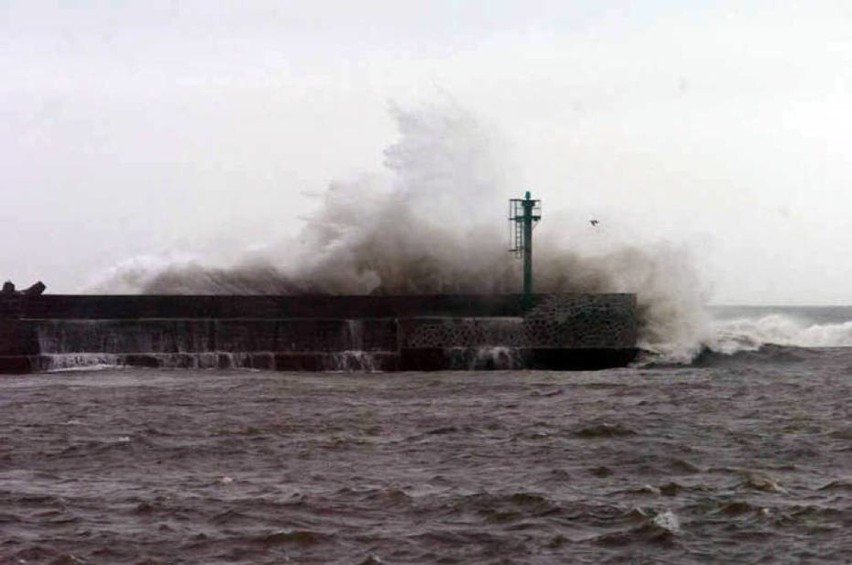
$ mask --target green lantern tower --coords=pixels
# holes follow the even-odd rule
[[[529,310],[532,306],[533,285],[532,258],[533,253],[532,240],[532,233],[534,225],[541,219],[541,205],[540,200],[532,200],[530,191],[526,191],[524,199],[509,199],[509,217],[511,234],[510,251],[523,259],[523,307],[525,311]]]

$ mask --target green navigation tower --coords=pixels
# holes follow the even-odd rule
[[[523,307],[525,311],[532,307],[533,284],[532,279],[532,233],[534,225],[541,219],[541,205],[540,200],[532,200],[530,192],[526,191],[524,199],[510,199],[509,216],[511,233],[510,252],[523,258]]]

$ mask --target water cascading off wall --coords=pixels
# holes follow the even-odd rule
[[[0,323],[4,330],[0,345],[0,370],[16,373],[102,364],[173,368],[239,367],[274,370],[395,370],[502,369],[529,367],[561,369],[610,367],[626,364],[634,357],[637,326],[635,299],[631,294],[537,296],[538,305],[530,312],[523,311],[521,295],[464,295],[380,297],[360,296],[241,297],[237,296],[84,296],[50,295],[21,299],[17,317],[6,317]]]

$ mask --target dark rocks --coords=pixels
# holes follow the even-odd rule
[[[39,296],[43,294],[46,289],[46,286],[43,282],[39,281],[34,284],[21,292],[26,296]]]

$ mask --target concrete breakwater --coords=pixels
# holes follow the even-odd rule
[[[548,369],[595,369],[626,365],[635,357],[638,320],[635,296],[627,294],[536,295],[534,308],[524,314],[520,295],[342,296],[118,296],[68,295],[16,296],[0,298],[0,372],[15,374],[103,364],[155,367],[212,368],[251,368],[273,370],[359,370]]]

